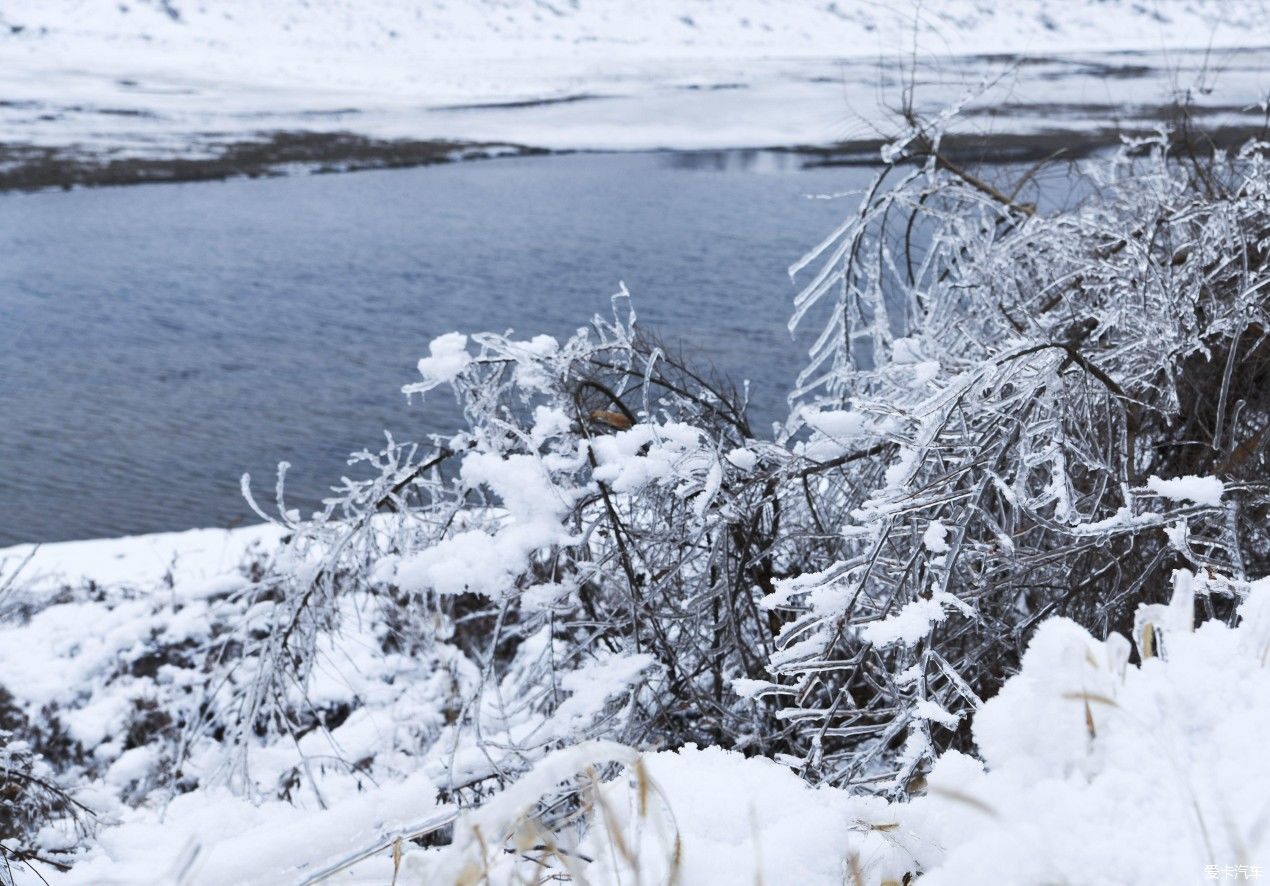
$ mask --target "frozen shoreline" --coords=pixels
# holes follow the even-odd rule
[[[11,579],[13,588],[36,594],[52,593],[63,587],[78,587],[91,583],[110,589],[125,587],[142,590],[217,580],[235,572],[252,549],[266,551],[277,545],[284,533],[277,525],[261,524],[226,529],[205,528],[127,536],[36,544],[26,543],[0,549],[0,589]]]
[[[1269,53],[1254,37],[1270,6],[1163,3],[1155,16],[1126,2],[1065,5],[1029,0],[992,14],[955,0],[916,16],[913,9],[703,2],[691,17],[666,1],[605,13],[604,8],[481,3],[451,9],[420,0],[385,1],[363,14],[338,6],[219,4],[215,13],[173,2],[85,10],[68,0],[40,3],[22,0],[0,16],[0,190],[278,174],[294,167],[325,171],[427,164],[459,157],[531,152],[847,148],[873,143],[890,131],[905,78],[916,77],[919,111],[939,109],[990,83],[967,118],[966,134],[997,139],[1013,135],[1105,143],[1115,129],[1149,131],[1164,121],[1175,94],[1187,90],[1201,124],[1246,132],[1263,123]]]

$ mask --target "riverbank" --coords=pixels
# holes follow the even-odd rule
[[[202,156],[125,156],[84,150],[79,146],[56,147],[0,142],[0,192],[203,181],[409,168],[488,159],[576,153],[513,143],[373,138],[350,131],[316,132],[302,131],[261,132],[249,139],[204,143]],[[1123,125],[1017,131],[950,133],[941,143],[941,155],[955,162],[969,164],[1080,160],[1120,145],[1125,139],[1149,138],[1165,127],[1171,131],[1173,144],[1208,154],[1215,150],[1232,151],[1251,139],[1265,139],[1270,132],[1270,118],[1238,108],[1200,109],[1189,114],[1179,107],[1159,106],[1128,114]],[[829,143],[664,151],[682,157],[763,152],[788,153],[803,167],[875,166],[887,139],[865,138]],[[1103,109],[1096,106],[1066,106],[1071,121],[1097,119]],[[1209,128],[1205,122],[1218,116],[1236,120]]]
[[[204,144],[203,156],[117,156],[111,152],[86,151],[78,146],[55,147],[20,143],[0,143],[0,191],[33,191],[53,188],[203,181],[280,176],[299,172],[321,174],[377,169],[407,168],[498,157],[535,155],[547,152],[522,145],[438,140],[376,139],[350,132],[281,131],[261,134],[251,139]]]
[[[179,1],[88,10],[66,2],[6,4],[0,23],[0,191],[404,167],[540,152],[778,150],[810,153],[809,162],[873,163],[906,101],[924,117],[959,103],[959,123],[944,146],[967,158],[1078,157],[1176,122],[1179,101],[1195,126],[1218,132],[1223,147],[1265,130],[1270,50],[1255,47],[1265,4],[1159,3],[1153,12],[1128,3],[1055,4],[1033,0],[993,12],[959,0],[926,9],[703,3],[688,16],[671,3],[636,4],[610,18],[599,8],[515,3],[465,5],[459,10],[412,0],[356,14],[331,6],[228,4],[209,11]]]

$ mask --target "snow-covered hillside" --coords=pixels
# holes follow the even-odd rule
[[[0,123],[4,144],[52,148],[58,157],[213,156],[227,144],[279,131],[353,132],[368,137],[512,143],[550,149],[681,149],[821,145],[874,135],[896,103],[905,69],[915,67],[922,107],[944,106],[985,81],[1000,84],[985,104],[1002,109],[992,126],[1014,132],[1101,127],[1126,117],[1151,127],[1176,90],[1193,89],[1192,100],[1234,117],[1270,90],[1263,56],[1226,50],[1270,45],[1268,0],[1155,0],[1079,0],[832,2],[793,0],[598,2],[591,0],[373,0],[191,2],[187,0],[10,0],[0,6]],[[13,147],[0,154],[0,169],[27,156]],[[1007,55],[1028,55],[1028,64],[1015,66]]]
[[[470,0],[455,3],[438,0],[341,0],[254,2],[247,0],[9,0],[0,11],[14,38],[44,45],[77,60],[117,53],[161,57],[163,52],[202,52],[188,63],[216,62],[224,73],[310,77],[320,83],[359,83],[375,90],[417,82],[419,64],[442,58],[467,67],[473,60],[529,56],[543,58],[686,57],[859,56],[890,55],[915,49],[930,53],[1026,53],[1255,45],[1265,38],[1266,0],[1233,3],[1220,0],[1017,0],[1008,4],[976,0],[812,2],[805,0]],[[331,64],[361,55],[364,65]]]

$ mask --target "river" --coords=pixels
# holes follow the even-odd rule
[[[313,507],[345,468],[346,453],[377,444],[386,428],[403,440],[456,428],[454,401],[440,390],[409,406],[399,387],[417,379],[415,364],[434,336],[453,330],[565,335],[608,306],[621,281],[631,290],[640,321],[694,359],[751,384],[754,415],[762,422],[782,417],[785,390],[800,366],[801,349],[784,328],[794,288],[784,269],[839,222],[854,200],[808,197],[859,190],[873,174],[860,167],[807,168],[798,156],[773,152],[581,154],[495,160],[404,170],[0,195],[0,543],[58,540],[232,524],[251,518],[239,494],[239,476],[249,470],[269,490],[277,461],[293,463],[289,486],[296,506]]]

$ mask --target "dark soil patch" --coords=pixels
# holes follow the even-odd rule
[[[609,96],[587,94],[572,95],[550,98],[472,103],[438,106],[430,109],[436,111],[447,111],[498,110],[511,110],[537,108],[549,106],[607,99],[613,97]]]
[[[940,146],[943,157],[961,165],[1036,162],[1050,158],[1066,160],[1082,159],[1120,145],[1124,138],[1148,138],[1156,134],[1153,128],[1102,127],[1088,130],[1055,129],[1032,133],[950,133],[943,136]],[[1174,146],[1209,154],[1214,150],[1233,150],[1254,138],[1267,138],[1267,128],[1263,123],[1209,128],[1174,133],[1171,138]],[[809,146],[786,149],[810,156],[806,166],[873,166],[879,164],[879,151],[886,142],[880,139],[864,139],[843,142],[830,146]]]
[[[183,182],[280,175],[298,166],[314,173],[422,166],[471,159],[538,154],[544,151],[516,144],[465,142],[442,140],[376,139],[347,132],[282,131],[263,134],[257,139],[214,145],[208,157],[114,157],[89,154],[72,148],[57,148],[16,143],[0,144],[0,191],[167,182]]]

